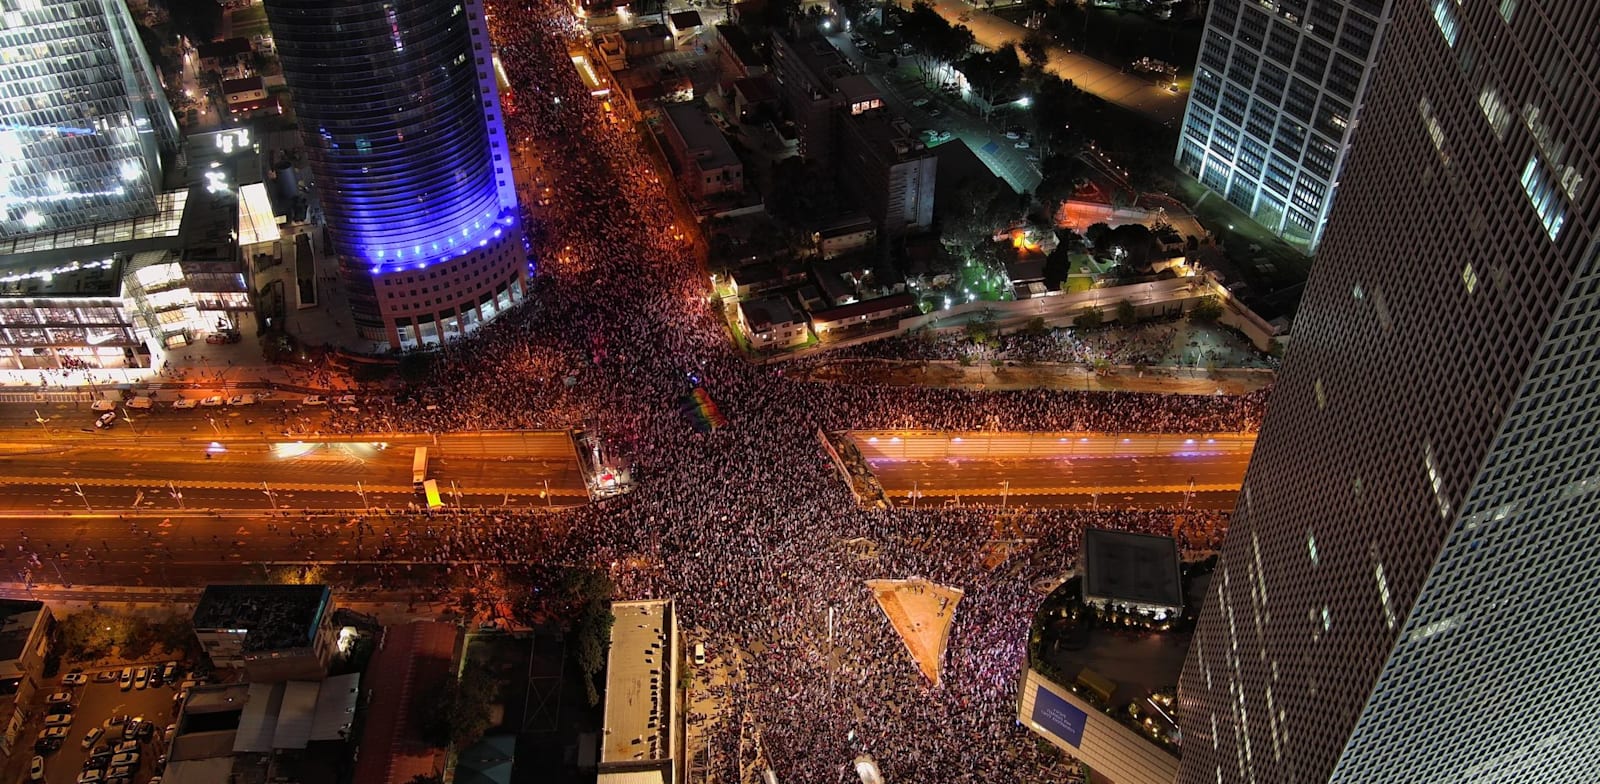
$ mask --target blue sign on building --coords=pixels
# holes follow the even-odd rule
[[[1086,712],[1074,706],[1062,697],[1041,686],[1037,690],[1031,720],[1038,727],[1060,738],[1073,747],[1080,747],[1087,716]]]

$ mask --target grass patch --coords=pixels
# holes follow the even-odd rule
[[[256,35],[271,35],[264,6],[260,4],[253,4],[242,8],[231,11],[230,24],[231,36],[250,38]]]

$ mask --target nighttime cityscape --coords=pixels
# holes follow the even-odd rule
[[[1600,635],[1570,617],[1600,597],[1599,503],[1600,204],[1584,187],[1600,144],[1600,2],[1565,0],[0,0],[0,784],[987,784],[1600,781],[1585,694],[1600,677]]]

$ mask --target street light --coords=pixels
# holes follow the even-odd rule
[[[73,484],[75,488],[75,494],[79,496],[84,502],[87,512],[93,513],[92,507],[87,500],[86,496],[79,482],[75,480]]]
[[[183,495],[175,486],[173,482],[169,480],[169,493],[178,503],[180,510],[185,508],[183,499]]]
[[[44,418],[36,409],[34,410],[35,416],[35,420],[41,427],[48,439],[50,432],[46,425],[50,418]]]
[[[267,483],[263,480],[262,485],[263,491],[268,499],[274,513],[278,511],[275,499],[271,490]]]

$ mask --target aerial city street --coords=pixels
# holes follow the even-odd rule
[[[1562,396],[1600,356],[1562,343],[1600,313],[1593,199],[1579,200],[1596,131],[1522,95],[1548,76],[1521,54],[1494,54],[1523,81],[1466,90],[1415,76],[1450,69],[1456,44],[1516,24],[1580,30],[1600,17],[1579,0],[1551,0],[1542,17],[1370,0],[1013,2],[808,0],[235,0],[46,0],[5,11],[0,199],[0,740],[0,782],[107,784],[558,782],[965,784],[1369,781],[1600,780],[1600,770],[1445,742],[1471,712],[1433,700],[1434,733],[1400,710],[1431,660],[1476,665],[1489,645],[1461,596],[1501,613],[1464,566],[1487,552],[1501,574],[1540,570],[1503,552],[1561,546],[1595,480],[1547,434],[1586,450],[1592,389]],[[1535,281],[1468,253],[1401,246],[1496,234],[1558,271]],[[1388,184],[1397,171],[1440,189],[1437,225],[1403,227]],[[1540,609],[1495,622],[1570,647],[1593,638]],[[1542,542],[1477,548],[1516,515]],[[91,60],[116,83],[78,91]],[[1526,317],[1473,304],[1510,295]],[[1526,593],[1561,605],[1559,584]]]

